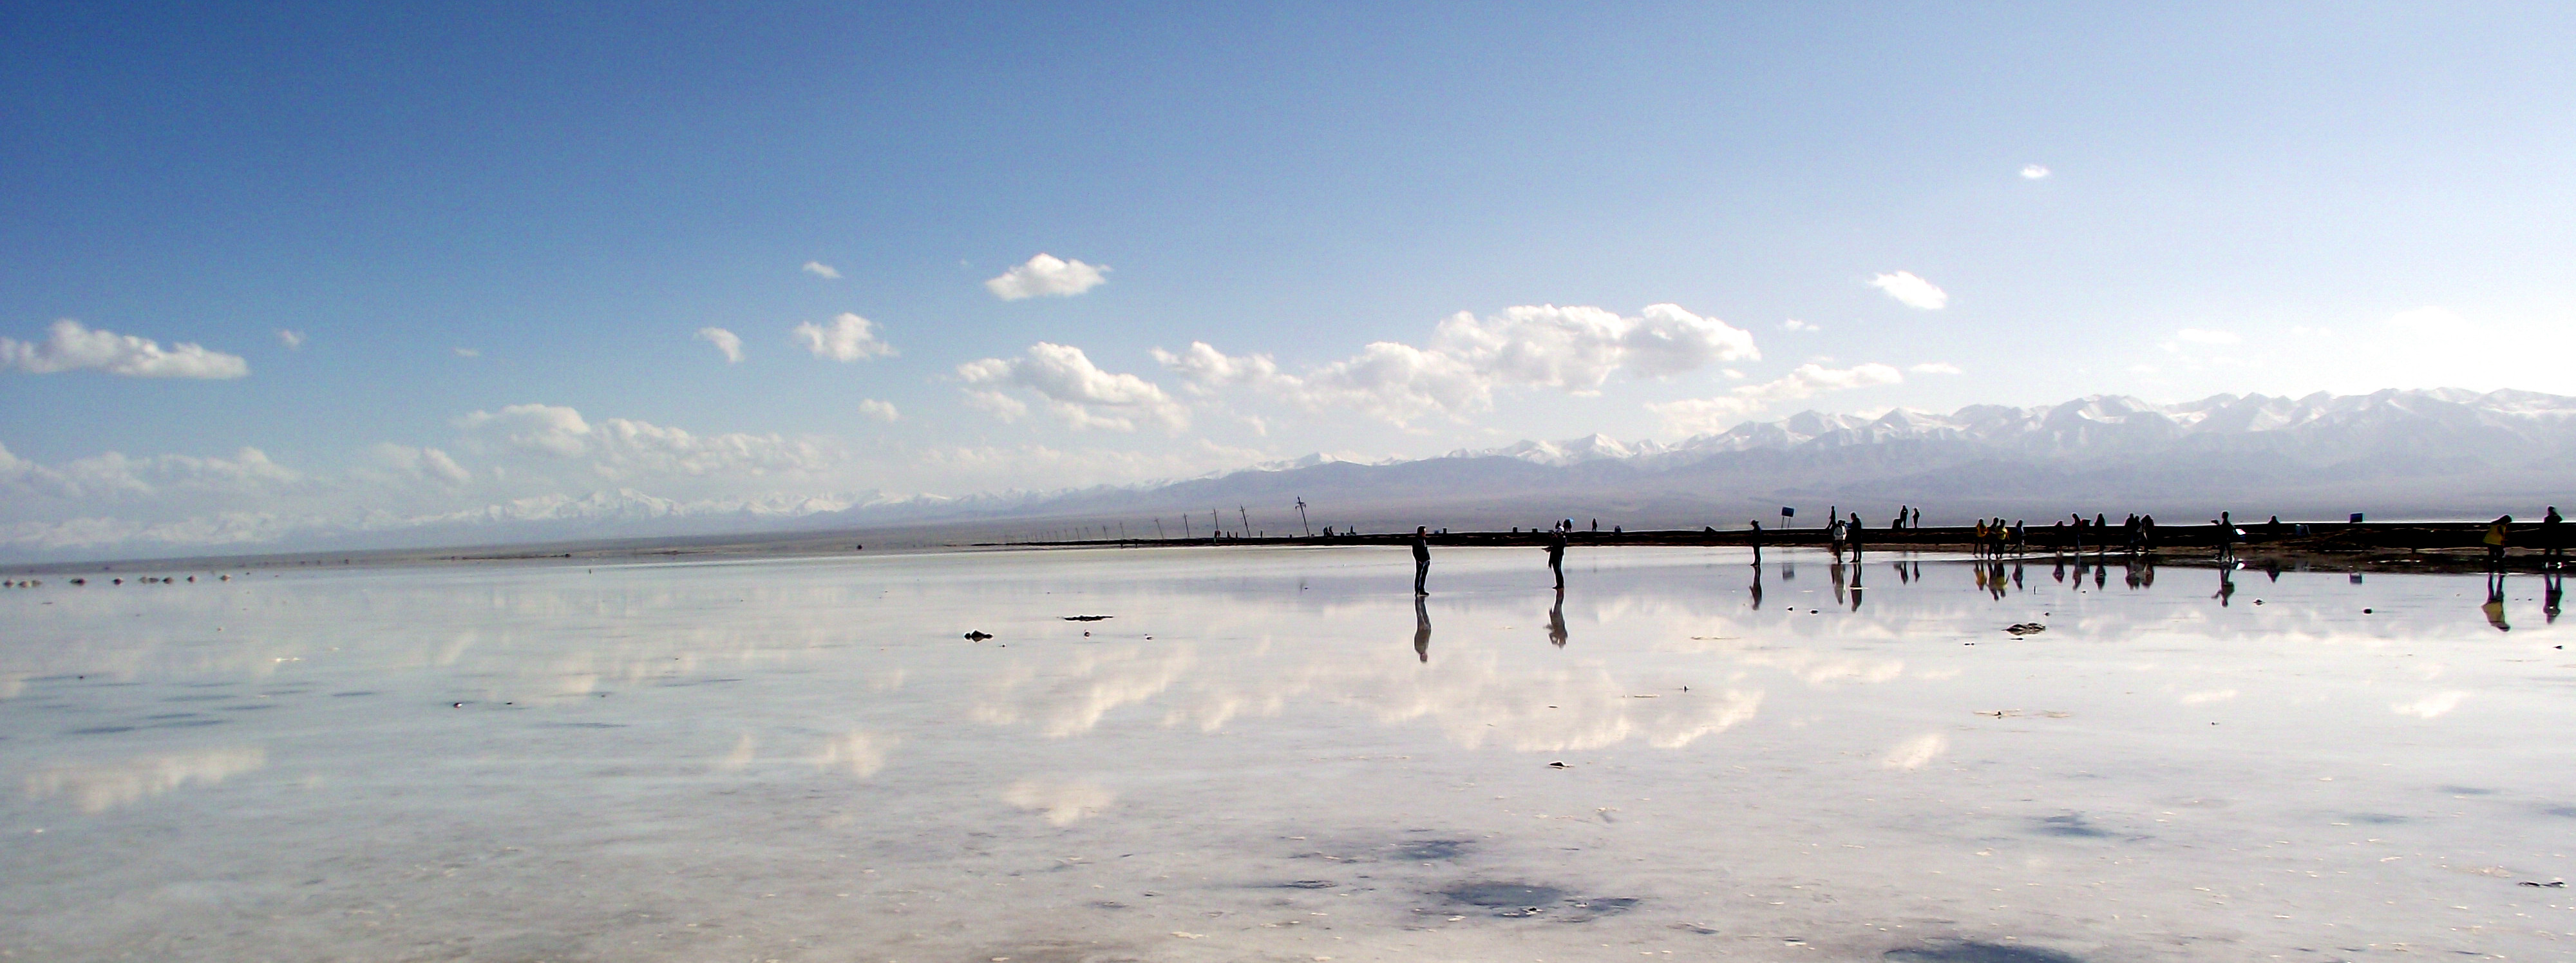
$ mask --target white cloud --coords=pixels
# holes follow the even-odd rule
[[[1782,330],[1792,332],[1809,332],[1821,330],[1820,326],[1797,319],[1785,319],[1781,326]]]
[[[801,270],[825,279],[837,279],[841,277],[840,272],[832,266],[816,261],[809,261],[802,265]]]
[[[281,343],[290,350],[298,350],[307,339],[304,333],[297,330],[280,328],[275,331],[275,335]]]
[[[1945,362],[1925,362],[1910,366],[1907,370],[1913,373],[1922,374],[1958,375],[1963,373],[1961,367]]]
[[[1131,374],[1106,372],[1093,364],[1079,348],[1042,342],[1032,345],[1023,356],[1009,359],[987,358],[960,365],[956,370],[961,381],[977,387],[969,390],[969,403],[1009,420],[1025,410],[1025,406],[1000,390],[1016,388],[1040,395],[1052,413],[1071,427],[1133,431],[1139,418],[1156,422],[1175,432],[1188,424],[1188,411],[1156,385]]]
[[[1922,278],[1907,271],[1898,271],[1891,274],[1877,274],[1867,283],[1907,306],[1924,310],[1940,310],[1946,306],[1947,294],[1941,289]]]
[[[79,500],[154,496],[175,491],[260,497],[303,480],[300,474],[276,463],[257,448],[240,448],[229,458],[169,454],[135,458],[114,451],[49,466],[24,459],[0,446],[0,492],[15,497]]]
[[[878,421],[890,423],[899,420],[900,414],[896,406],[888,402],[872,399],[862,399],[858,407],[859,412],[862,416]]]
[[[873,322],[854,313],[842,313],[827,327],[808,322],[799,325],[791,332],[814,356],[844,362],[897,354],[896,350],[876,336]]]
[[[451,350],[456,357],[463,358],[475,358],[479,357],[481,353],[479,349],[464,347],[453,347]]]
[[[38,375],[83,369],[96,369],[120,376],[228,379],[244,377],[250,372],[245,358],[209,350],[193,343],[178,343],[166,350],[150,339],[87,328],[73,319],[60,319],[53,324],[44,342],[23,342],[0,336],[0,365]]]
[[[2176,332],[2176,339],[2182,343],[2205,345],[2228,345],[2241,343],[2243,339],[2240,335],[2222,330],[2184,328]]]
[[[1110,270],[1107,266],[1095,266],[1076,260],[1063,260],[1041,252],[1029,260],[984,283],[989,291],[1002,300],[1011,301],[1040,296],[1075,296],[1105,283],[1104,273]]]
[[[471,480],[472,475],[445,452],[437,448],[415,447],[380,442],[369,449],[369,453],[379,465],[404,477],[461,484]]]
[[[2020,169],[2020,176],[2026,179],[2033,180],[2044,179],[2050,176],[2052,172],[2048,167],[2037,164],[2029,164]]]
[[[1688,436],[1722,431],[1746,417],[1781,402],[1803,399],[1824,392],[1901,383],[1904,375],[1897,369],[1886,364],[1868,363],[1835,370],[1811,362],[1774,381],[1734,388],[1728,395],[1646,405],[1661,418],[1666,433]]]
[[[698,329],[694,336],[711,344],[724,355],[728,363],[738,363],[742,360],[741,339],[735,333],[720,327],[709,326]]]
[[[700,477],[739,477],[808,472],[827,466],[834,459],[815,444],[769,435],[735,433],[704,435],[635,420],[612,418],[592,424],[574,408],[537,404],[508,405],[496,412],[476,411],[455,421],[471,445],[499,455],[524,454],[577,462],[594,479],[683,476]]]
[[[1759,358],[1751,333],[1671,304],[1656,304],[1629,318],[1597,307],[1516,306],[1482,319],[1463,311],[1441,322],[1428,349],[1395,342],[1371,342],[1356,356],[1317,367],[1302,375],[1287,375],[1266,355],[1229,356],[1200,341],[1179,353],[1156,350],[1157,361],[1185,378],[1194,394],[1243,386],[1281,397],[1308,408],[1347,407],[1399,425],[1430,415],[1456,419],[1491,408],[1493,392],[1502,387],[1539,387],[1583,393],[1598,391],[1616,371],[1642,377],[1663,377],[1695,370],[1716,362]]]

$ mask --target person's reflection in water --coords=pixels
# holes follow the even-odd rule
[[[1850,607],[1853,612],[1858,612],[1862,605],[1865,588],[1862,577],[1863,573],[1861,565],[1855,561],[1852,571],[1852,581],[1850,595]]]
[[[2055,581],[2062,583],[2065,581],[2066,569],[2062,556],[2060,556],[2053,570],[2052,576]]]
[[[1417,625],[1414,637],[1414,648],[1421,662],[1427,663],[1432,629],[1427,612],[1426,600],[1417,595],[1416,602]]]
[[[2024,590],[2024,566],[2017,561],[2012,568],[2012,583],[2016,591]]]
[[[1911,581],[1908,573],[1906,563],[1901,561],[1892,563],[1901,584],[1908,583]]]
[[[1568,634],[1563,614],[1564,590],[1560,585],[1556,591],[1554,602],[1549,612],[1548,631],[1548,639],[1555,647],[1562,648],[1567,644]]]
[[[2005,570],[2001,562],[1996,562],[1991,565],[1989,580],[1989,586],[1992,596],[1997,600],[2003,599],[2007,593],[2006,575]]]
[[[2129,560],[2123,562],[2124,574],[2124,583],[2127,588],[2134,591],[2141,587],[2142,581],[2138,565],[2133,555]]]
[[[2142,587],[2152,590],[2155,580],[2155,570],[2151,555],[2142,560],[2140,579]]]
[[[1833,585],[1835,598],[1838,605],[1848,602],[1845,581],[1843,564],[1838,561],[1831,566],[1831,578]]]
[[[1977,589],[1982,590],[1988,590],[1988,578],[1985,567],[1980,563],[1971,565]]]
[[[1794,580],[1794,565],[1786,561],[1779,567],[1781,571],[1781,576],[1784,581]]]
[[[2505,576],[2501,571],[2489,576],[2487,598],[2481,607],[2481,611],[2488,623],[2499,631],[2510,631],[2510,625],[2506,622],[2505,604]]]
[[[1750,605],[1751,609],[1758,611],[1762,605],[1763,597],[1762,570],[1760,566],[1753,566],[1753,579],[1749,587]]]
[[[2546,624],[2553,624],[2560,611],[2562,592],[2561,576],[2554,571],[2543,576],[2544,580],[2543,612]]]
[[[2104,588],[2107,584],[2107,565],[2095,565],[2094,570],[2094,583],[2097,590]]]
[[[2232,578],[2234,569],[2232,565],[2223,564],[2219,566],[2220,581],[2218,591],[2212,596],[2220,601],[2223,607],[2227,607],[2235,590]]]

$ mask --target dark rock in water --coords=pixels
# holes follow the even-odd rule
[[[2040,633],[2047,630],[2047,626],[2039,623],[2019,623],[2005,628],[2004,631],[2017,636]]]
[[[1103,615],[1078,615],[1076,616],[1063,617],[1065,621],[1084,622],[1092,622],[1105,620],[1113,618],[1113,616]]]
[[[1551,768],[1562,769],[1570,768],[1569,764],[1562,761],[1552,761],[1547,765]]]
[[[1289,882],[1277,884],[1277,888],[1307,889],[1315,890],[1335,888],[1341,885],[1336,882],[1328,880],[1297,880]]]
[[[1474,844],[1472,840],[1454,839],[1428,839],[1399,844],[1396,848],[1396,857],[1409,861],[1438,861],[1456,859],[1465,855]]]
[[[964,639],[972,641],[982,641],[995,637],[990,634],[979,631],[970,631],[962,636]]]
[[[2083,963],[2081,958],[2053,950],[1976,941],[1941,941],[1914,947],[1903,947],[1887,951],[1881,958],[1900,963]]]

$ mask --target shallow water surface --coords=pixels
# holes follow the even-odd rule
[[[253,575],[178,585],[46,586],[0,596],[0,954],[20,959],[1104,961],[1716,958],[2000,962],[2570,956],[2576,869],[2576,671],[2553,580],[2072,566],[1876,556],[1855,567],[1811,553],[1676,549],[1577,550],[1560,598],[1534,549],[1441,551],[1427,601],[1413,598],[1405,551],[1350,548],[1016,552],[690,565],[435,567]]]

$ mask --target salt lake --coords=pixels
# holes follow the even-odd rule
[[[1819,553],[1666,548],[1576,550],[1560,597],[1536,549],[1442,550],[1420,601],[1402,548],[1156,549],[947,553],[697,564],[423,566],[156,572],[197,582],[46,585],[0,593],[0,857],[0,956],[18,959],[1003,961],[1859,959],[2012,963],[2576,956],[2576,666],[2554,579],[2127,567],[1886,555],[1844,566]]]

